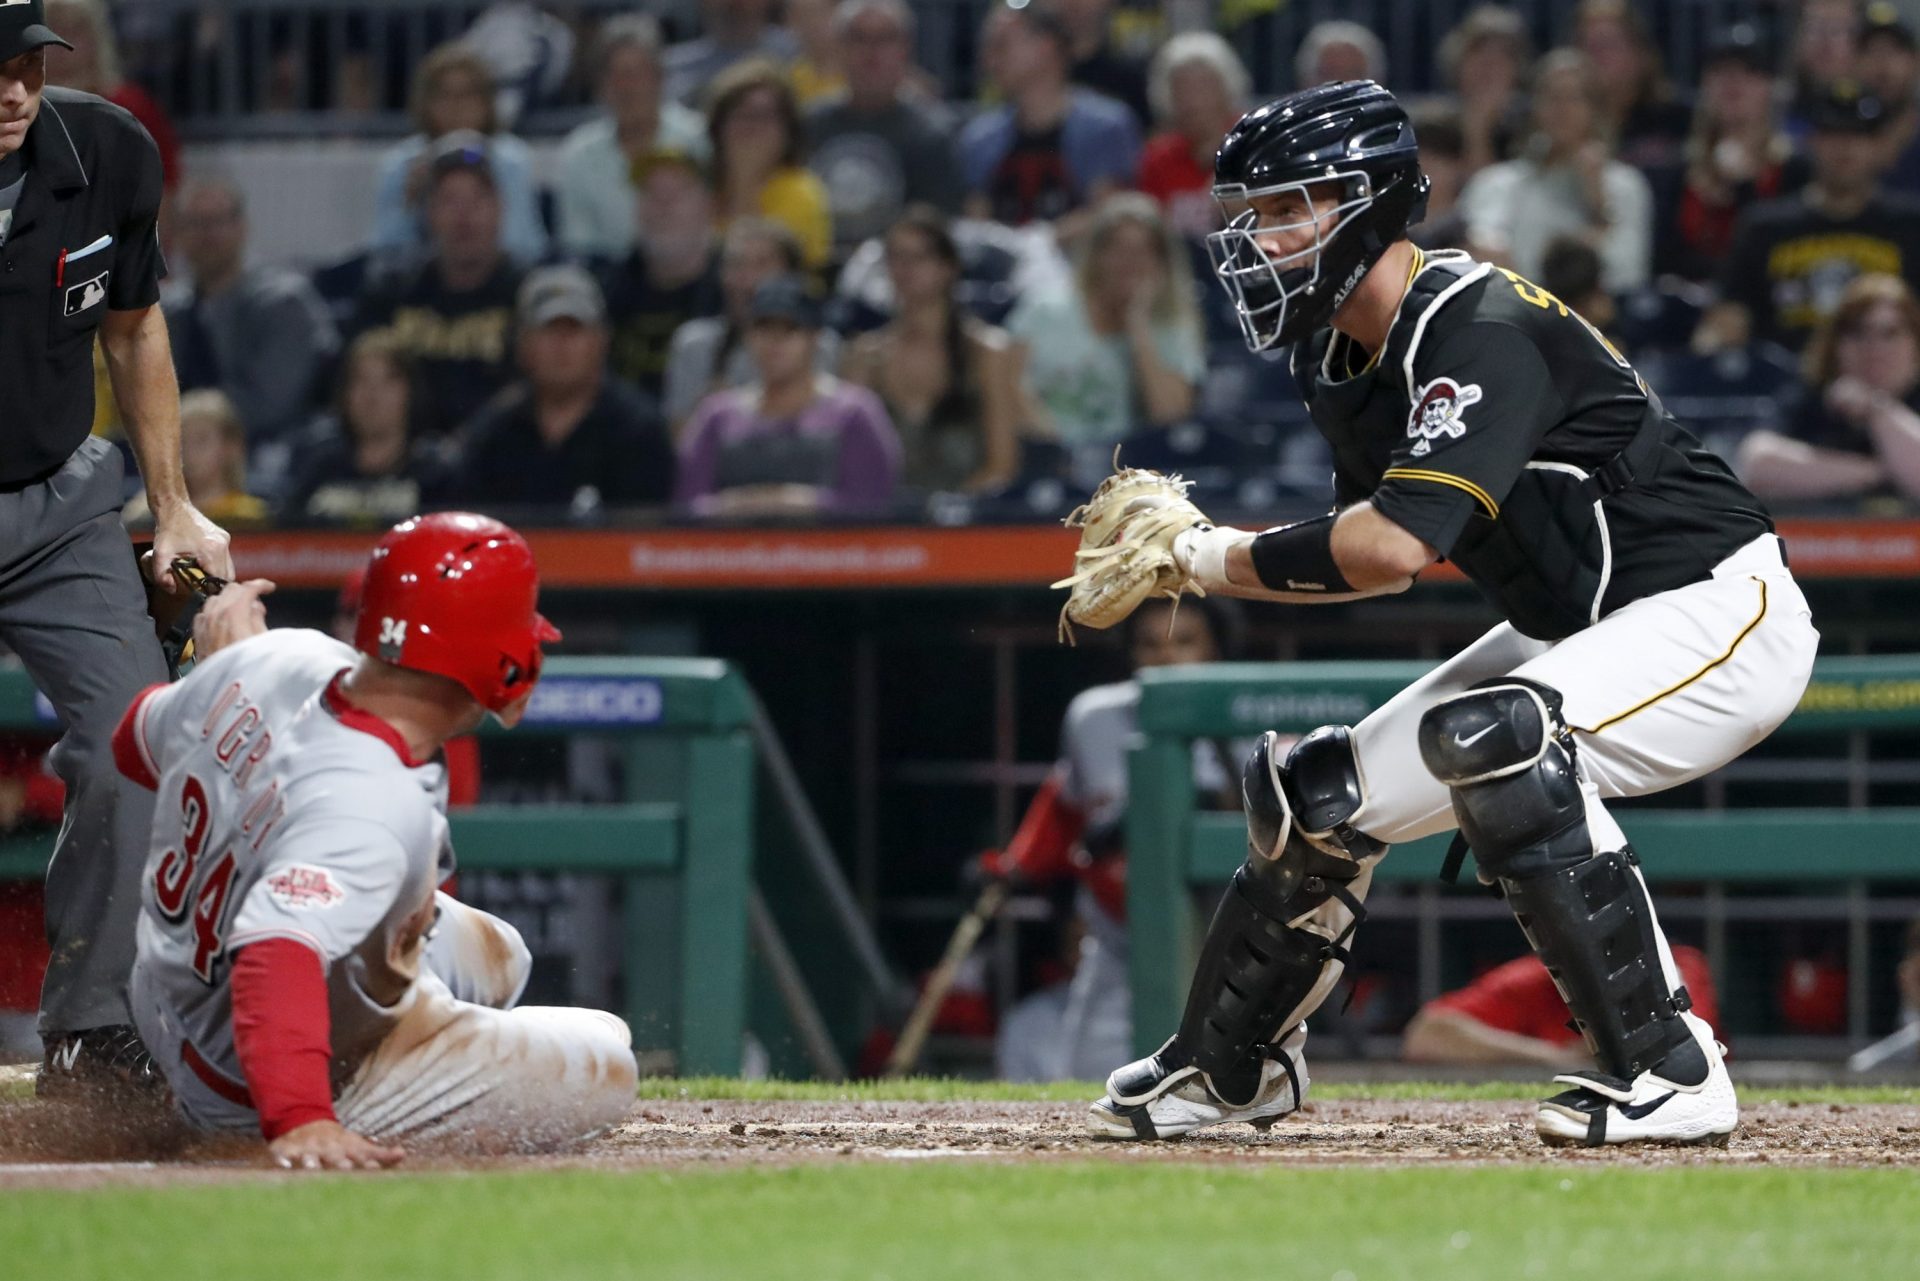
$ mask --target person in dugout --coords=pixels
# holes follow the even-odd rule
[[[1105,1066],[1131,1052],[1132,1025],[1127,953],[1125,827],[1128,795],[1126,750],[1136,728],[1141,684],[1131,679],[1084,690],[1071,701],[1062,725],[1060,756],[1006,848],[982,854],[979,870],[987,877],[1008,877],[1024,888],[1044,888],[1075,880],[1072,931],[1080,936],[1070,981],[1033,994],[1005,1014],[996,1057],[1001,1075],[1014,1079],[1099,1079]],[[1244,622],[1234,602],[1212,597],[1149,603],[1129,620],[1128,645],[1133,669],[1229,660],[1239,653]],[[1237,810],[1236,770],[1246,746],[1207,738],[1193,743],[1193,777],[1204,806]]]

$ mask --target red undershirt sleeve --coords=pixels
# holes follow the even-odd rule
[[[320,956],[309,947],[286,938],[269,938],[243,947],[235,958],[230,977],[236,1052],[265,1137],[270,1141],[304,1124],[336,1119],[332,1104],[330,1073],[330,1023],[326,977]]]
[[[147,746],[141,736],[142,713],[149,699],[168,686],[156,683],[140,691],[130,703],[112,734],[111,747],[116,766],[121,774],[149,790],[156,790],[159,783],[158,771]]]

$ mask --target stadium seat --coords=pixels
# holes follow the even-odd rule
[[[1635,362],[1641,374],[1675,417],[1718,453],[1728,456],[1748,432],[1779,420],[1782,405],[1798,394],[1800,379],[1793,355],[1773,344],[1761,343],[1704,356],[1685,351],[1651,356]]]
[[[1681,352],[1687,349],[1707,302],[1705,287],[1676,277],[1664,276],[1650,286],[1621,297],[1618,301],[1616,330],[1622,346],[1636,361],[1656,353]]]

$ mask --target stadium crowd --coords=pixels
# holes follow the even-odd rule
[[[1105,470],[1118,441],[1132,462],[1183,469],[1229,511],[1240,495],[1297,492],[1323,502],[1325,458],[1281,364],[1248,354],[1208,268],[1211,153],[1257,93],[1235,45],[1210,29],[1166,33],[1156,14],[1099,0],[993,5],[977,35],[971,95],[954,98],[916,60],[916,13],[900,0],[707,0],[678,40],[642,11],[566,28],[570,80],[590,86],[595,108],[543,167],[509,124],[529,94],[510,32],[487,18],[410,69],[413,132],[381,162],[365,253],[315,272],[249,260],[247,193],[219,173],[186,171],[160,105],[123,75],[100,0],[50,0],[50,20],[80,47],[50,50],[49,79],[106,92],[149,124],[176,179],[164,219],[174,273],[166,299],[185,402],[188,478],[199,506],[224,524],[387,523],[419,508],[453,503],[562,520],[1044,516]],[[1439,43],[1415,120],[1434,190],[1416,239],[1505,263],[1578,309],[1625,350],[1678,415],[1732,456],[1754,488],[1779,501],[1899,503],[1920,493],[1920,42],[1895,4],[1815,0],[1713,30],[1692,85],[1672,80],[1640,11],[1625,0],[1583,0],[1544,49],[1520,13],[1491,3],[1470,10]],[[1394,84],[1381,39],[1359,23],[1329,20],[1306,32],[1281,89],[1364,75]],[[342,96],[367,77],[337,66],[331,82]]]

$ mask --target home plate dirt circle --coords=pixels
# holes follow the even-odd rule
[[[1198,1162],[1240,1166],[1324,1164],[1396,1165],[1442,1163],[1558,1165],[1586,1163],[1920,1167],[1920,1110],[1910,1106],[1759,1103],[1746,1108],[1741,1128],[1725,1148],[1549,1149],[1532,1133],[1529,1104],[1519,1100],[1457,1102],[1352,1100],[1316,1102],[1263,1133],[1241,1124],[1161,1144],[1099,1140],[1085,1133],[1081,1104],[1020,1102],[745,1101],[682,1099],[640,1101],[627,1123],[578,1152],[562,1156],[466,1158],[416,1149],[404,1167],[414,1171],[553,1167],[648,1170],[880,1160]],[[44,1104],[0,1101],[0,1187],[65,1186],[281,1177],[265,1163],[263,1148],[241,1140],[212,1145],[189,1139],[101,1147],[41,1123]]]

